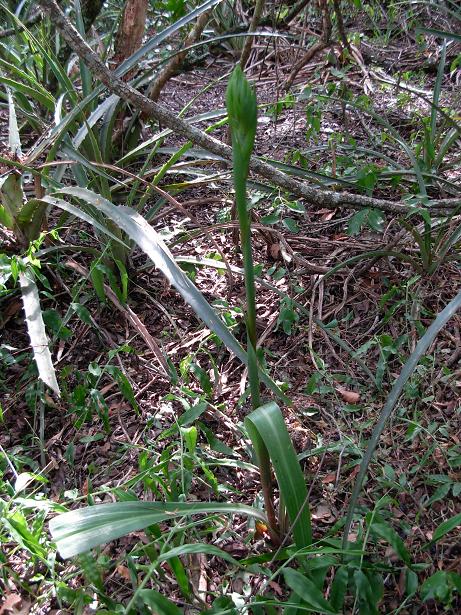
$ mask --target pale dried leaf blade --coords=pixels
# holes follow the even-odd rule
[[[17,120],[16,113],[13,96],[11,92],[10,88],[6,88],[8,96],[9,118],[9,149],[11,154],[15,156],[22,156],[20,136]]]
[[[40,305],[38,289],[35,282],[32,271],[30,269],[26,272],[22,272],[19,276],[27,328],[40,379],[53,390],[59,398],[60,392],[50,352]]]

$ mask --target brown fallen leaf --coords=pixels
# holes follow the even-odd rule
[[[346,484],[349,483],[354,480],[358,473],[360,468],[360,465],[356,465],[349,473],[349,474],[346,480],[345,481]]]
[[[5,615],[8,613],[16,613],[22,601],[21,596],[15,593],[10,593],[5,596],[3,603],[0,608],[0,615]]]
[[[324,213],[321,217],[321,220],[324,221],[328,221],[332,219],[335,215],[336,214],[336,210],[328,210],[328,211]]]
[[[324,476],[321,482],[324,484],[334,483],[336,479],[336,472],[332,472]]]
[[[280,244],[278,243],[274,243],[270,245],[269,249],[270,255],[274,260],[278,260],[280,253]]]
[[[131,578],[130,575],[129,571],[127,567],[122,565],[118,565],[116,568],[118,574],[127,581],[129,582]]]
[[[312,519],[317,520],[325,521],[331,518],[332,517],[332,513],[330,507],[324,504],[320,504],[313,512],[312,510]]]
[[[341,395],[342,399],[347,403],[351,404],[355,404],[359,402],[360,398],[360,394],[356,392],[349,390],[344,387],[340,386],[342,385],[337,385],[336,388],[337,392]]]
[[[283,595],[283,591],[280,585],[274,581],[270,581],[269,584],[269,585],[274,591],[277,595],[281,596]]]

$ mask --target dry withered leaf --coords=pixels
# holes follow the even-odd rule
[[[5,595],[4,601],[0,609],[0,615],[6,615],[9,613],[17,613],[22,601],[21,596],[15,593],[10,593]]]
[[[327,522],[330,520],[334,520],[331,509],[328,505],[324,504],[320,504],[312,513],[312,519]]]
[[[272,243],[269,248],[270,256],[275,260],[277,260],[279,258],[280,250],[280,244],[278,243]]]
[[[129,582],[130,580],[130,575],[129,571],[127,567],[120,564],[116,568],[118,574],[127,581]]]
[[[337,385],[336,388],[337,392],[341,395],[342,399],[347,403],[352,404],[356,404],[359,402],[360,398],[360,394],[356,392],[349,390],[344,387],[340,386],[342,385]]]

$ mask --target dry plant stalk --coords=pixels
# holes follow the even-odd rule
[[[170,80],[186,57],[189,52],[185,49],[173,56],[164,68],[157,76],[148,91],[148,97],[155,102],[157,101],[164,86]],[[207,23],[211,13],[211,11],[206,11],[199,16],[194,26],[184,42],[183,47],[186,48],[198,41]]]

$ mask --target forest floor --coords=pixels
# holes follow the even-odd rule
[[[240,426],[249,408],[244,397],[248,374],[203,325],[145,257],[135,249],[131,257],[129,304],[175,368],[176,382],[166,375],[139,330],[135,329],[124,311],[98,301],[88,279],[90,259],[83,253],[61,255],[57,266],[44,265],[43,273],[51,286],[42,293],[42,308],[63,316],[72,302],[85,307],[85,319],[74,316],[65,324],[72,334],[56,339],[52,351],[63,394],[61,401],[47,396],[44,407],[37,403],[36,376],[30,363],[30,347],[19,295],[8,298],[1,310],[1,348],[15,361],[6,361],[1,371],[2,425],[0,444],[27,472],[40,472],[45,481],[34,488],[56,503],[112,501],[126,487],[143,500],[156,499],[160,488],[139,476],[166,459],[165,483],[185,480],[178,469],[183,443],[172,426],[190,402],[199,399],[208,402],[200,420],[199,450],[203,465],[192,470],[188,492],[191,499],[208,500],[217,496],[252,505],[259,500],[259,482]],[[258,333],[269,373],[284,386],[294,405],[282,409],[296,450],[300,454],[308,486],[315,539],[340,528],[367,440],[393,384],[424,329],[461,288],[461,275],[457,260],[441,263],[434,273],[425,273],[416,241],[401,220],[384,215],[379,231],[366,225],[355,235],[349,231],[355,211],[322,209],[267,189],[253,176],[250,189],[254,226],[254,259],[259,268],[257,303]],[[409,382],[383,434],[360,499],[363,510],[375,510],[380,498],[386,498],[386,512],[420,570],[421,580],[440,569],[461,573],[461,548],[458,532],[449,533],[430,550],[424,548],[441,522],[461,512],[460,386],[461,382],[461,315],[455,315],[430,348]],[[292,59],[282,48],[274,65],[263,61],[248,72],[261,105],[255,153],[319,174],[319,179],[352,176],[366,162],[370,177],[384,160],[335,150],[334,135],[345,134],[356,151],[384,141],[381,152],[404,166],[405,153],[383,139],[387,129],[339,102],[317,107],[306,98],[286,96],[282,86]],[[217,306],[236,336],[244,342],[242,261],[231,216],[233,197],[229,175],[218,161],[210,159],[206,175],[175,195],[183,209],[160,209],[151,222],[211,304]],[[369,83],[375,111],[410,141],[420,131],[421,117],[430,114],[430,107],[420,96],[380,82],[379,75],[395,73],[394,66],[408,62],[408,83],[431,99],[436,72],[418,70],[417,48],[405,47],[367,48],[366,63],[369,79],[359,66],[347,73],[347,85],[359,98]],[[177,112],[208,84],[212,87],[189,109],[188,116],[224,107],[225,80],[212,84],[233,68],[230,57],[207,58],[204,65],[171,79],[159,100]],[[29,561],[27,546],[4,543],[1,548],[8,563],[10,590],[21,594],[31,613],[78,612],[58,605],[42,567]],[[120,604],[132,595],[132,568],[123,559],[145,536],[136,532],[103,548],[104,591]],[[272,550],[269,539],[239,517],[204,538],[239,559]],[[210,558],[199,566],[197,582],[211,596],[227,581],[230,592],[241,595],[258,585],[258,577],[229,571],[218,558]],[[327,84],[339,72],[326,51],[299,73],[293,90]],[[448,606],[414,597],[399,610],[399,614],[461,612],[461,602],[456,595]],[[380,613],[394,613],[403,603],[404,589],[396,574],[387,575]],[[76,591],[89,582],[79,567],[57,559],[55,574]],[[152,584],[180,606],[185,603],[171,570],[165,565],[163,577]],[[87,245],[93,231],[83,223],[67,227],[62,236],[67,243]],[[129,402],[106,365],[116,366],[131,384],[136,404]],[[372,196],[401,199],[402,184],[397,180],[375,190]],[[459,86],[448,73],[444,81],[443,107],[453,105]],[[377,540],[373,556],[391,565],[397,560],[394,550]],[[165,178],[164,185],[182,181],[195,162],[192,157]],[[459,189],[460,169],[446,161],[445,179]],[[375,250],[402,252],[408,259],[366,256]],[[432,195],[447,196],[442,181],[431,186]],[[286,592],[273,580],[271,589],[280,599]],[[40,406],[45,414],[45,434],[40,434]],[[320,130],[313,129],[312,116],[319,113]],[[177,147],[179,138],[172,138],[163,147]],[[94,604],[84,607],[84,613],[98,612]],[[226,140],[225,128],[212,133]],[[253,63],[263,58],[263,50],[253,56]],[[343,263],[336,271],[324,278],[324,273]],[[210,259],[227,267],[213,268]],[[457,215],[448,224],[460,224]]]

